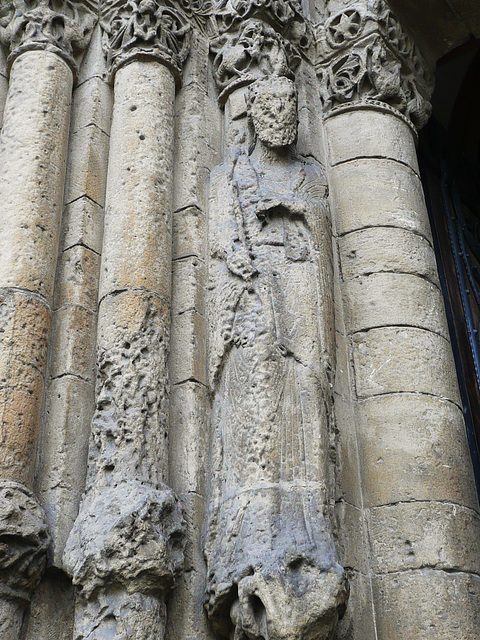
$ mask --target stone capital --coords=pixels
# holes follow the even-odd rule
[[[50,543],[50,539],[43,510],[40,506],[31,492],[21,484],[11,481],[0,481],[0,597],[15,598],[28,601],[32,593],[41,577],[47,561],[47,550]]]
[[[81,2],[76,0],[8,0],[0,6],[0,42],[7,48],[9,68],[18,56],[27,51],[42,50],[55,53],[65,60],[76,75],[80,60],[89,42],[97,17],[98,10],[96,0],[85,0]]]
[[[319,63],[317,68],[323,109],[326,115],[342,105],[372,102],[382,102],[404,115],[418,130],[425,125],[431,113],[430,97],[433,91],[433,74],[419,49],[383,0],[355,0],[339,11],[333,12],[319,28],[317,35]]]
[[[157,60],[171,69],[177,81],[180,79],[183,64],[188,54],[189,49],[191,25],[183,10],[172,3],[165,3],[158,0],[107,0],[102,11],[102,25],[104,32],[104,47],[106,51],[109,71],[112,77],[120,67],[136,59],[144,59]]]
[[[221,35],[212,44],[211,49],[214,54],[213,66],[215,79],[220,92],[219,100],[222,105],[231,92],[239,87],[248,85],[260,78],[273,75],[294,78],[294,72],[300,62],[300,57],[296,48],[269,25],[259,20],[250,19],[243,22],[238,30]]]

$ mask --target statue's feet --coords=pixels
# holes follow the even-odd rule
[[[327,570],[321,568],[307,559],[299,557],[290,562],[283,571],[265,572],[256,572],[240,580],[238,587],[238,596],[230,610],[230,617],[235,630],[233,640],[327,640],[331,638],[338,620],[345,608],[348,597],[348,585],[341,567],[336,565]]]

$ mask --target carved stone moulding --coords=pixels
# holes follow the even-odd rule
[[[430,98],[433,91],[433,76],[422,54],[383,0],[370,0],[363,2],[356,2],[329,17],[318,31],[318,50],[320,62],[318,69],[322,104],[325,114],[340,105],[354,102],[373,101],[385,102],[405,116],[419,129],[427,122],[431,112]]]
[[[88,44],[98,16],[98,0],[7,0],[0,4],[0,41],[6,48],[9,53],[7,61],[9,69],[15,59],[25,51],[38,50],[50,51],[61,57],[69,64],[75,76],[82,56]]]
[[[15,598],[28,601],[42,574],[47,560],[47,551],[50,543],[50,539],[43,510],[38,503],[30,490],[17,482],[9,481],[0,481],[0,597]]]
[[[229,94],[237,88],[251,84],[259,78],[273,75],[293,78],[295,70],[300,62],[300,56],[295,47],[267,24],[259,20],[249,19],[244,22],[238,31],[221,35],[211,44],[211,50],[215,55],[213,63],[215,80],[220,91],[219,100],[220,104],[224,104]]]
[[[182,67],[189,50],[191,26],[184,11],[172,2],[161,2],[157,0],[107,0],[102,10],[101,21],[104,33],[104,47],[106,51],[109,71],[112,77],[119,68],[135,59],[151,59],[159,61],[170,68],[178,82],[180,82]],[[190,12],[194,12],[193,2],[189,2],[185,4]]]

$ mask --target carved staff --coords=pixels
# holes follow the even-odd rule
[[[93,419],[86,493],[63,557],[79,593],[75,626],[75,638],[101,639],[108,635],[129,639],[163,638],[166,616],[165,597],[183,561],[184,527],[180,506],[167,484],[168,388],[168,358],[171,291],[171,224],[175,80],[179,79],[188,44],[188,27],[181,13],[151,0],[131,0],[121,7],[107,5],[103,14],[107,55],[114,84],[114,104],[108,174],[98,316],[96,412]]]
[[[0,7],[0,40],[7,50],[10,79],[0,143],[0,312],[2,316],[2,331],[0,335],[0,404],[1,408],[0,487],[0,537],[3,549],[0,560],[0,635],[13,640],[18,637],[26,605],[44,567],[49,539],[42,511],[31,492],[38,430],[40,419],[63,193],[72,86],[78,60],[87,44],[94,24],[93,14],[87,5],[65,0],[52,9],[46,0],[33,1],[11,0]]]

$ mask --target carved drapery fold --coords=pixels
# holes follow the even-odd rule
[[[335,549],[330,522],[331,471],[329,457],[332,422],[331,377],[334,365],[331,238],[325,179],[321,166],[298,158],[291,150],[297,134],[297,98],[294,83],[283,75],[261,75],[249,86],[247,106],[249,125],[254,135],[253,146],[240,147],[212,172],[210,199],[209,250],[209,365],[212,396],[212,453],[205,553],[207,561],[207,611],[220,638],[260,638],[264,640],[300,640],[311,637],[329,639],[346,602],[348,589]]]
[[[75,75],[78,68],[78,64],[89,42],[97,17],[98,10],[96,0],[86,0],[82,2],[71,0],[8,0],[0,6],[0,42],[9,50],[8,64],[10,68],[15,59],[25,51],[40,50],[56,53],[67,62]]]
[[[433,76],[423,55],[383,0],[365,0],[353,2],[341,11],[333,13],[319,28],[317,32],[319,64],[318,69],[322,106],[325,113],[345,104],[373,101],[380,101],[397,110],[410,120],[417,128],[421,128],[427,121],[431,112],[430,98],[433,91]]]

